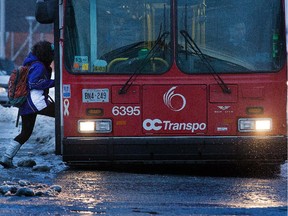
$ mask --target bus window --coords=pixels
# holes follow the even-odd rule
[[[234,0],[195,0],[191,1],[183,0],[178,0],[178,49],[177,62],[180,69],[187,73],[207,73],[211,72],[211,68],[207,67],[207,62],[203,61],[202,57],[206,58],[216,72],[230,73],[234,73],[273,71],[279,70],[283,65],[285,54],[284,48],[285,44],[284,39],[278,35],[283,35],[278,29],[283,29],[284,20],[281,20],[282,6],[281,1],[269,0],[265,1],[259,0],[252,1],[246,0],[242,1]],[[195,44],[201,51],[195,51]]]
[[[146,74],[158,74],[168,70],[172,60],[171,56],[170,41],[171,36],[170,31],[170,0],[152,1],[153,0],[144,1],[127,0],[97,1],[84,1],[68,0],[66,6],[65,20],[66,24],[64,45],[65,61],[66,68],[71,72],[84,74],[82,72],[92,73],[127,74],[136,72]]]

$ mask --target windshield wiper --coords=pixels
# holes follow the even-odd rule
[[[193,51],[193,54],[197,55],[200,59],[208,68],[211,71],[214,78],[217,83],[221,88],[224,93],[230,94],[231,92],[231,90],[220,76],[215,70],[206,57],[206,56],[197,45],[195,42],[186,30],[181,30],[180,32],[183,37],[184,37],[186,41],[189,45]]]
[[[127,93],[128,89],[130,88],[134,81],[137,77],[143,70],[148,62],[150,62],[150,59],[154,57],[161,47],[161,44],[164,43],[166,38],[169,34],[169,32],[167,31],[160,34],[159,34],[153,46],[146,56],[143,58],[142,62],[139,66],[129,78],[126,82],[121,88],[118,93],[119,94],[123,94]],[[160,31],[161,33],[161,30]]]

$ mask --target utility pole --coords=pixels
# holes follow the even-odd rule
[[[285,27],[286,31],[286,52],[288,52],[288,42],[287,44],[288,36],[288,13],[287,15],[288,7],[288,0],[285,0],[285,17],[286,29]],[[288,60],[288,55],[287,58]]]
[[[0,0],[0,58],[4,58],[6,57],[5,52],[5,33],[6,35],[5,30],[5,0]]]
[[[29,26],[29,31],[28,40],[29,50],[28,48],[28,53],[30,52],[32,47],[33,33],[33,22],[35,21],[35,17],[31,16],[27,16],[25,17],[28,22]]]

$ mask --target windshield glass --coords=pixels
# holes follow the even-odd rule
[[[137,71],[144,74],[157,73],[161,73],[167,71],[171,63],[170,34],[171,29],[170,24],[170,0],[114,0],[108,1],[68,0],[66,4],[65,15],[64,51],[66,68],[70,71],[83,73],[84,72],[128,74]]]
[[[281,0],[240,0],[179,0],[177,9],[178,19],[178,26],[177,33],[178,37],[177,56],[177,63],[179,68],[186,73],[200,73],[211,72],[211,67],[206,63],[208,62],[216,72],[242,72],[279,70],[283,65],[285,54],[284,32]],[[198,51],[195,46],[199,48]]]

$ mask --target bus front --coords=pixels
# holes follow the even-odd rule
[[[59,11],[64,17],[61,29],[61,50],[63,54],[61,95],[63,132],[62,137],[64,161],[69,163],[110,164],[158,164],[227,163],[282,164],[287,156],[287,135],[286,118],[287,84],[285,39],[284,6],[282,0],[220,0],[130,0],[88,1],[66,0]]]

